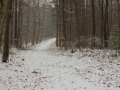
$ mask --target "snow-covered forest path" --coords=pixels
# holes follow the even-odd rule
[[[74,54],[71,54],[70,51],[63,51],[58,48],[55,47],[55,39],[51,39],[49,40],[43,41],[42,43],[30,48],[30,50],[13,50],[11,53],[10,58],[12,60],[8,63],[0,63],[0,90],[119,90],[120,88],[120,66],[115,63],[116,62],[110,63],[102,63],[92,59],[92,57],[82,57],[79,52],[75,52]]]

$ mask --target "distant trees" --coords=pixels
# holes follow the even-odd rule
[[[120,1],[118,0],[53,0],[56,10],[56,21],[57,25],[56,28],[57,30],[56,45],[60,47],[62,42],[60,38],[61,37],[65,37],[66,46],[71,47],[75,47],[82,48],[80,47],[98,48],[107,48],[118,49],[120,46],[119,40],[113,38],[120,38],[120,34],[119,35],[115,35],[115,32],[119,32],[120,33]]]
[[[15,47],[19,49],[23,49],[24,46],[22,45],[26,44],[26,47],[28,47],[28,43],[32,43],[33,45],[40,42],[42,38],[41,39],[44,27],[44,21],[43,17],[45,17],[44,11],[45,9],[48,5],[46,0],[0,0],[0,51],[3,51],[3,62],[7,62],[9,59],[9,50],[11,47]]]

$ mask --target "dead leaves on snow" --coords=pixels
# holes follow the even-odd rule
[[[34,71],[31,73],[38,74],[40,72]]]

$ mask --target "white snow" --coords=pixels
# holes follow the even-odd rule
[[[99,50],[93,50],[92,53],[89,49],[81,51],[76,51],[75,53],[71,54],[69,49],[68,51],[60,50],[59,48],[55,47],[55,39],[51,39],[49,40],[43,41],[43,42],[30,48],[30,50],[19,50],[13,49],[11,54],[10,55],[10,62],[8,63],[4,63],[0,62],[0,90],[120,90],[120,68],[119,61],[120,58],[109,57],[109,50],[108,52]]]

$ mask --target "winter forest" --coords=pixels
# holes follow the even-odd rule
[[[120,0],[0,0],[0,90],[120,90]]]

